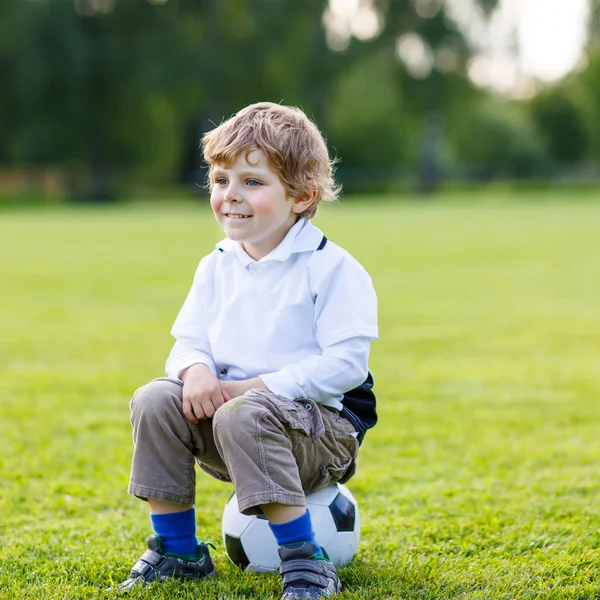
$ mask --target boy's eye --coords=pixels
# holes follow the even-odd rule
[[[214,183],[217,185],[225,185],[227,184],[227,180],[225,178],[221,177],[217,177],[214,179]]]
[[[247,185],[252,186],[258,186],[262,185],[260,182],[254,179],[248,179],[247,181]]]

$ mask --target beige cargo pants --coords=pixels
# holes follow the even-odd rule
[[[259,505],[270,503],[304,505],[304,496],[336,482],[346,482],[355,472],[355,462],[359,446],[354,426],[335,409],[322,406],[309,399],[288,400],[270,392],[256,389],[221,406],[213,418],[195,424],[188,421],[182,413],[182,384],[178,380],[159,378],[138,389],[130,402],[134,447],[129,493],[143,499],[153,499],[182,504],[195,504],[196,494],[195,463],[212,476],[223,481],[232,481],[236,490],[240,511],[247,515],[260,514]]]

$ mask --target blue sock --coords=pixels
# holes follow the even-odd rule
[[[316,550],[316,554],[321,554],[322,552],[320,547],[316,541],[313,530],[309,511],[307,509],[304,515],[298,518],[283,524],[276,524],[268,523],[277,541],[278,545],[289,545],[304,542],[311,542],[315,544]]]
[[[196,555],[198,551],[198,543],[196,537],[196,530],[195,509],[193,508],[184,512],[180,512],[164,514],[152,514],[150,515],[153,528],[155,532],[161,539],[163,549],[165,553],[171,553],[186,557]]]

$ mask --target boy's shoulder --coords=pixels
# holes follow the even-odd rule
[[[313,254],[313,258],[317,257],[329,261],[346,261],[360,265],[357,259],[348,251],[344,248],[326,237],[326,242],[323,246],[322,249],[317,251]]]
[[[328,271],[335,269],[343,268],[350,271],[367,273],[363,266],[349,251],[328,239],[320,251],[314,251],[308,262],[309,269],[320,271]]]

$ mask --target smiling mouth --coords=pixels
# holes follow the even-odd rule
[[[251,218],[251,215],[247,215],[231,213],[225,213],[225,216],[232,219],[246,219]]]

